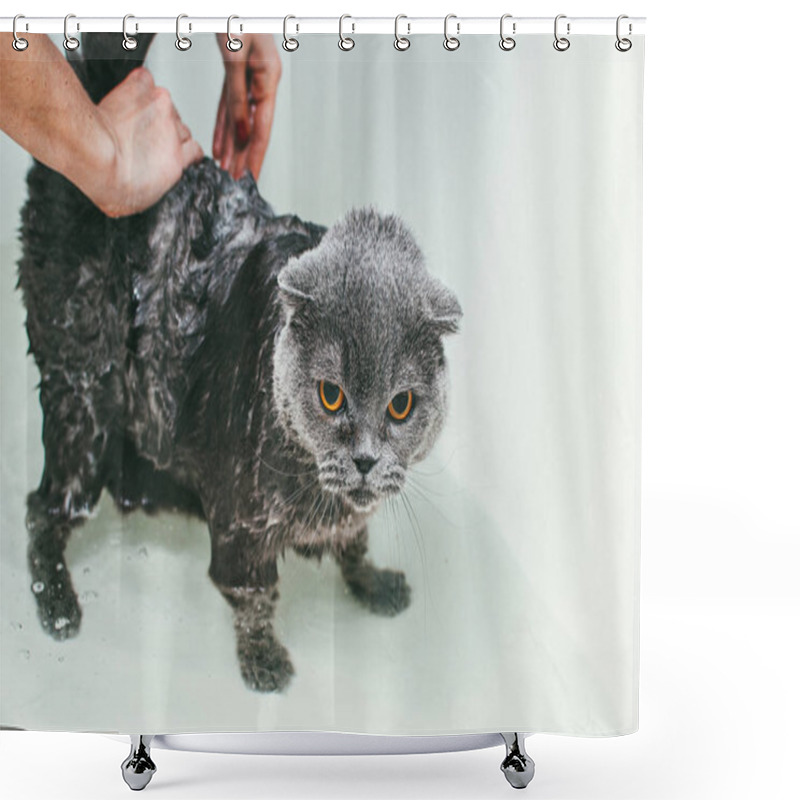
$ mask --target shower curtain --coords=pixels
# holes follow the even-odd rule
[[[638,688],[641,303],[641,196],[643,37],[626,52],[617,49],[610,35],[573,35],[562,53],[547,35],[520,36],[513,50],[500,49],[497,35],[471,35],[449,52],[439,36],[419,35],[401,52],[386,35],[355,35],[351,51],[341,50],[335,33],[301,37],[297,51],[280,50],[282,65],[271,140],[259,181],[218,179],[228,197],[244,204],[236,235],[258,229],[261,242],[278,242],[274,220],[294,214],[300,223],[281,222],[284,247],[232,304],[251,252],[234,237],[224,264],[211,265],[204,237],[227,210],[198,194],[172,208],[183,182],[152,211],[169,242],[172,277],[190,262],[205,293],[188,312],[174,297],[159,313],[180,321],[206,303],[193,334],[217,353],[225,375],[211,392],[222,404],[241,369],[252,362],[274,393],[243,392],[231,413],[242,420],[271,414],[272,433],[258,452],[224,464],[213,448],[234,425],[222,414],[206,413],[202,426],[169,434],[205,443],[205,455],[186,455],[178,478],[187,502],[149,511],[141,496],[120,508],[122,489],[109,478],[91,509],[66,523],[67,546],[49,581],[69,572],[81,617],[41,608],[52,588],[31,564],[30,540],[39,534],[27,499],[46,471],[41,395],[56,369],[85,375],[68,389],[74,403],[102,380],[66,363],[74,350],[56,348],[42,374],[30,328],[33,277],[20,276],[27,233],[20,233],[30,156],[5,134],[0,141],[0,433],[2,444],[0,483],[0,724],[25,729],[149,733],[304,730],[414,735],[516,730],[605,737],[636,731]],[[286,536],[274,574],[220,590],[220,575],[209,571],[223,546],[209,534],[220,514],[211,483],[230,480],[227,497],[276,471],[298,447],[321,504],[296,511],[306,524],[285,522],[296,499],[286,489],[269,494],[257,536]],[[93,237],[109,236],[102,250],[131,291],[87,348],[103,349],[112,333],[130,324],[115,368],[142,381],[168,348],[162,324],[140,334],[148,276],[160,257],[135,217],[85,227],[76,213],[71,241],[91,250]],[[214,36],[198,34],[184,53],[163,33],[155,38],[144,62],[209,154],[223,68]],[[147,397],[140,385],[115,412],[125,445],[109,460],[108,475],[134,457],[160,479],[178,460],[149,447]],[[312,546],[365,516],[369,562],[356,562],[361,534],[351,528],[347,546]],[[177,361],[175,405],[189,407],[192,385],[213,379]],[[80,269],[65,256],[63,308],[81,308]],[[432,321],[424,354],[411,331],[420,315]],[[253,557],[234,536],[226,544],[229,562]],[[277,647],[247,649],[250,624]],[[247,618],[234,607],[255,593],[266,599]],[[313,340],[309,357],[283,352],[304,338]],[[329,471],[339,470],[350,494],[331,485]],[[255,468],[260,478],[236,483],[230,476]],[[308,305],[339,302],[326,318]],[[94,263],[85,280],[112,274]],[[226,289],[213,290],[216,275],[231,275]],[[254,498],[229,497],[239,509]]]

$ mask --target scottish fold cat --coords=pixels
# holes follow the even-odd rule
[[[402,572],[375,567],[367,556],[367,521],[383,500],[402,491],[408,468],[427,456],[446,419],[447,367],[442,340],[457,330],[462,311],[454,294],[428,272],[413,235],[398,217],[369,208],[351,210],[329,230],[291,215],[276,215],[249,175],[237,182],[208,159],[187,169],[180,183],[152,209],[133,217],[109,220],[64,178],[36,162],[28,175],[29,197],[22,214],[19,283],[26,307],[30,350],[39,368],[45,459],[40,485],[28,495],[29,567],[41,625],[56,639],[72,638],[79,630],[81,611],[63,554],[71,530],[92,512],[104,487],[123,511],[174,509],[206,519],[211,537],[210,577],[233,609],[239,663],[244,682],[255,691],[280,691],[288,684],[295,669],[272,624],[278,593],[278,558],[289,548],[309,557],[333,556],[352,595],[377,614],[395,615],[409,605],[410,589]],[[121,51],[118,36],[86,35],[75,68],[96,101],[143,59],[150,37],[141,34],[135,53]]]

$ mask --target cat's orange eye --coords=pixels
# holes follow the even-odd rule
[[[413,395],[411,390],[406,390],[395,395],[388,406],[388,411],[393,420],[400,421],[405,420],[410,414],[413,404]]]
[[[344,393],[340,386],[322,379],[319,383],[319,396],[324,409],[330,413],[336,413],[343,407],[344,401]]]

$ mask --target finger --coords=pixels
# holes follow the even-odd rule
[[[182,121],[178,120],[178,124],[177,125],[178,129],[179,141],[183,144],[188,141],[191,137],[191,133],[189,129]]]
[[[151,72],[145,66],[140,66],[131,71],[122,83],[129,83],[136,87],[137,91],[141,94],[147,93],[153,90],[155,86],[155,82]]]
[[[178,114],[171,97],[169,90],[162,86],[155,86],[150,93],[149,98],[152,112],[158,115],[163,119],[167,120],[170,116],[177,121]]]
[[[177,109],[173,104],[171,107],[171,111],[172,115],[176,128],[180,129],[180,127],[183,123],[179,113]]]
[[[213,137],[212,150],[212,154],[215,159],[220,160],[222,155],[222,150],[224,131],[227,115],[227,81],[224,81],[218,109]]]
[[[138,67],[130,72],[123,81],[113,88],[106,96],[107,104],[117,105],[128,107],[149,106],[155,88],[155,84],[151,73],[144,67]]]
[[[234,149],[233,135],[229,124],[225,127],[223,139],[223,152],[220,166],[224,169],[230,171],[233,159]]]
[[[269,142],[274,114],[275,98],[274,93],[270,98],[261,103],[256,107],[253,124],[253,131],[250,146],[248,150],[247,166],[258,180]]]
[[[267,69],[257,70],[253,72],[252,87],[253,93],[257,101],[254,111],[250,153],[248,161],[249,168],[255,177],[259,175],[270,139],[276,101],[278,84],[281,76],[281,68],[279,58],[276,64],[269,65]]]
[[[202,148],[199,143],[190,138],[185,142],[183,143],[181,148],[182,160],[182,165],[184,169],[191,164],[195,163],[203,159],[203,153]]]
[[[228,128],[234,133],[236,146],[241,150],[247,142],[250,135],[246,65],[243,60],[226,61],[226,73],[228,120]]]
[[[233,166],[231,173],[235,180],[239,180],[242,176],[247,165],[247,159],[250,147],[248,146],[242,150],[238,150],[234,152]]]

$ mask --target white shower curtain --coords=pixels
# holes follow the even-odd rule
[[[79,635],[55,642],[40,627],[26,559],[25,497],[39,482],[43,461],[37,367],[26,353],[25,309],[15,288],[19,221],[30,157],[7,137],[0,138],[0,432],[2,440],[0,483],[0,712],[2,725],[45,730],[174,733],[208,731],[326,730],[389,734],[443,734],[501,730],[604,736],[633,732],[638,724],[642,92],[644,41],[637,35],[629,52],[617,51],[613,35],[572,35],[570,49],[559,53],[545,34],[522,37],[510,53],[499,49],[497,36],[469,36],[451,53],[436,36],[415,36],[407,53],[394,50],[390,36],[360,35],[352,52],[341,52],[335,35],[304,36],[296,53],[281,52],[283,67],[272,138],[258,189],[275,211],[330,227],[351,208],[369,205],[403,219],[424,254],[428,271],[454,292],[463,312],[458,332],[444,342],[450,378],[447,417],[430,455],[413,469],[399,513],[384,503],[370,522],[370,556],[376,564],[404,571],[412,592],[410,606],[394,618],[373,615],[352,600],[332,559],[307,560],[291,551],[278,564],[281,591],[274,627],[293,658],[295,676],[283,692],[254,692],[241,681],[229,608],[207,576],[210,549],[206,523],[174,513],[122,515],[105,492],[94,516],[73,530],[65,555],[84,614]],[[182,54],[165,34],[156,38],[146,62],[158,83],[167,86],[196,139],[209,143],[222,68],[213,37],[196,35],[192,49]]]

